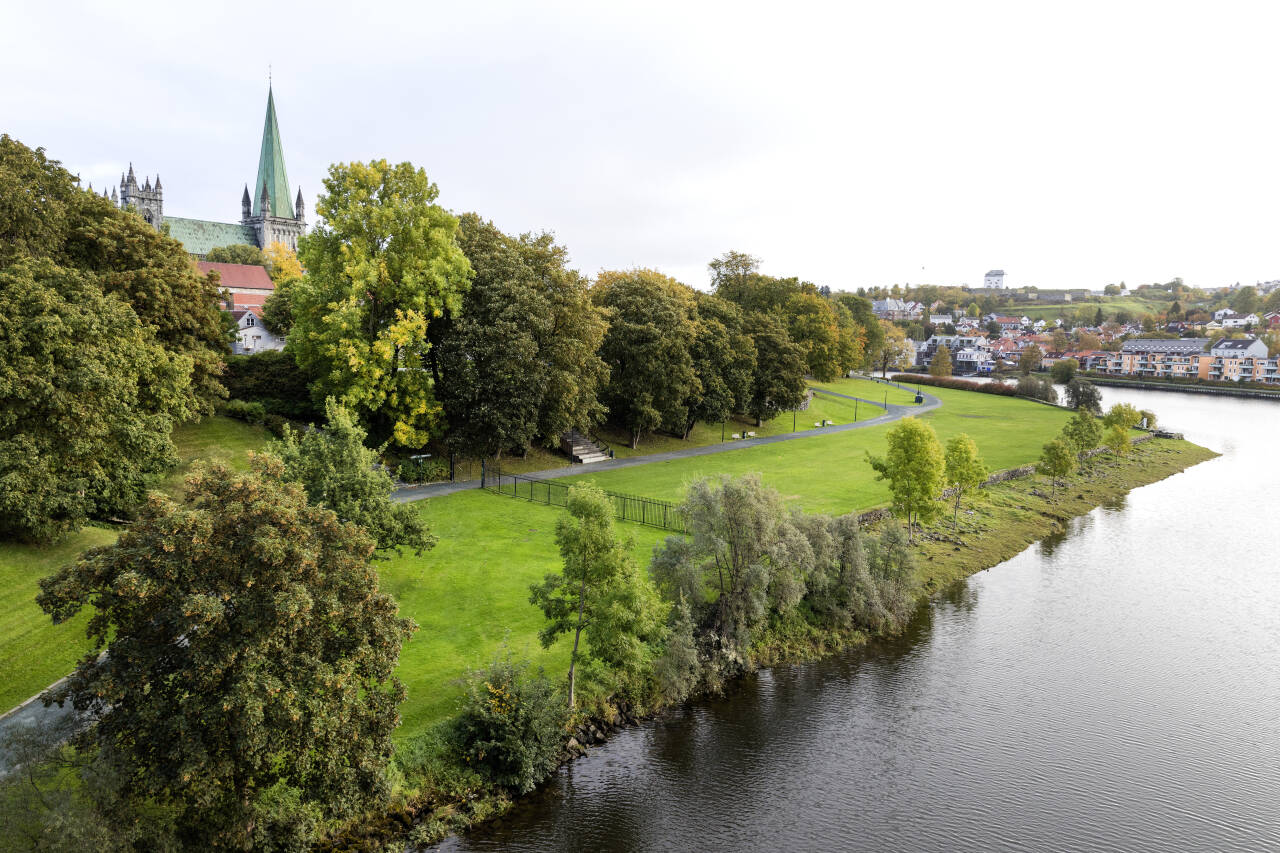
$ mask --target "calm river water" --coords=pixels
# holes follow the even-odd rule
[[[1280,403],[1103,388],[1107,404],[1123,400],[1156,410],[1162,422],[1224,455],[1075,520],[1067,534],[1044,541],[923,607],[905,637],[829,661],[763,671],[722,701],[692,703],[682,711],[623,733],[571,765],[506,820],[441,847],[450,851],[881,850],[1280,851]]]

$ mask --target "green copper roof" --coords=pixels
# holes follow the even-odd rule
[[[166,216],[164,222],[170,236],[182,243],[186,253],[201,256],[207,254],[212,248],[237,244],[256,245],[256,234],[252,226]]]
[[[272,92],[270,87],[256,183],[251,190],[254,216],[261,215],[261,194],[265,183],[270,199],[269,215],[288,218],[294,218],[293,198],[290,193]]]

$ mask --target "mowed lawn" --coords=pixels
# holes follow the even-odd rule
[[[876,481],[864,455],[885,453],[885,437],[891,424],[842,433],[812,436],[792,441],[688,459],[665,461],[632,468],[579,475],[571,480],[590,480],[609,490],[679,501],[688,483],[706,475],[760,473],[764,480],[805,511],[837,514],[870,508],[888,502],[887,484]],[[1053,438],[1070,415],[1065,410],[1021,399],[932,387],[927,391],[942,400],[943,406],[920,416],[933,427],[943,442],[963,432],[973,437],[989,469],[996,470],[1028,464],[1037,458],[1044,443]],[[850,387],[839,382],[830,384],[834,391]],[[842,380],[851,383],[866,380]]]
[[[0,543],[0,713],[31,697],[71,671],[79,657],[90,647],[84,632],[87,613],[57,627],[35,602],[40,580],[76,558],[88,548],[111,543],[116,539],[116,530],[88,526],[76,534],[52,546]],[[198,423],[181,425],[173,431],[173,439],[181,465],[154,487],[174,498],[180,494],[184,476],[197,459],[221,460],[236,470],[248,470],[247,449],[261,449],[270,437],[264,429],[216,415]]]
[[[872,419],[886,413],[882,407],[870,405],[828,396],[814,395],[807,409],[796,413],[786,412],[758,426],[744,416],[728,421],[722,425],[718,423],[697,423],[688,440],[675,436],[653,434],[642,436],[637,449],[630,449],[629,436],[617,431],[601,431],[598,435],[610,444],[618,458],[661,453],[676,450],[718,444],[735,440],[731,437],[736,433],[741,440],[747,432],[755,432],[759,437],[810,430],[824,421],[839,424]],[[880,388],[879,395],[862,395],[869,399],[883,399],[884,387],[867,381],[867,384]]]
[[[555,524],[565,510],[477,490],[471,490],[420,502],[417,506],[439,540],[439,545],[418,557],[409,552],[378,564],[382,589],[394,595],[404,616],[412,617],[421,627],[403,649],[397,674],[409,689],[398,736],[410,736],[455,713],[462,693],[461,680],[468,671],[486,665],[501,655],[504,643],[516,659],[527,658],[556,678],[566,675],[572,638],[563,638],[546,651],[536,638],[545,621],[541,611],[529,602],[529,587],[562,565],[554,538]],[[669,534],[659,529],[619,523],[620,531],[634,538],[634,553],[639,565],[647,567],[654,545]]]
[[[888,383],[856,378],[847,378],[826,382],[811,382],[811,387],[822,390],[827,390],[846,395],[874,401],[900,405],[914,405],[915,394],[914,390],[904,390]]]

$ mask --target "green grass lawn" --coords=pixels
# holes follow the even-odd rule
[[[35,694],[69,672],[89,645],[83,631],[88,617],[84,613],[67,623],[56,627],[35,603],[39,580],[77,557],[88,548],[113,542],[116,536],[115,530],[88,526],[76,534],[52,546],[0,543],[0,714]],[[247,450],[261,448],[270,437],[264,429],[217,415],[194,424],[181,425],[174,430],[173,438],[181,464],[178,469],[155,484],[155,488],[175,498],[181,491],[183,477],[197,459],[221,460],[236,470],[248,470]]]
[[[794,413],[786,412],[760,426],[745,416],[731,420],[722,425],[718,423],[698,423],[687,440],[663,434],[652,434],[641,437],[638,449],[630,449],[630,437],[617,431],[604,430],[598,435],[609,443],[618,458],[652,454],[722,443],[722,434],[725,441],[734,441],[731,436],[736,433],[742,439],[747,432],[754,432],[760,437],[808,430],[824,420],[835,423],[853,422],[856,416],[858,421],[867,420],[884,414],[884,408],[861,403],[855,409],[854,402],[815,394],[806,410]],[[868,396],[868,399],[883,399],[882,389],[879,397]]]
[[[1158,313],[1168,308],[1171,302],[1161,302],[1134,296],[1120,298],[1108,298],[1102,301],[1075,302],[1056,305],[1019,305],[998,309],[997,313],[1020,317],[1025,316],[1033,320],[1039,319],[1052,320],[1061,316],[1079,316],[1077,312],[1084,307],[1092,313],[1101,307],[1105,316],[1110,320],[1117,312],[1124,311],[1135,317],[1148,313]]]
[[[915,391],[907,391],[885,383],[864,379],[846,378],[827,382],[815,382],[810,384],[817,389],[823,389],[847,395],[875,401],[886,401],[890,404],[914,405]]]
[[[461,694],[460,681],[467,671],[493,661],[505,642],[515,658],[528,658],[557,677],[567,672],[570,643],[563,638],[547,651],[541,648],[536,635],[545,622],[540,610],[529,602],[529,586],[561,566],[553,529],[565,510],[475,490],[423,501],[417,506],[441,542],[419,557],[410,552],[379,564],[383,590],[395,595],[402,614],[416,620],[421,628],[403,648],[397,675],[409,689],[399,736],[409,736],[454,713]],[[647,566],[653,546],[668,534],[660,529],[620,523],[619,529],[635,538],[634,552],[639,565]]]
[[[0,713],[31,697],[68,673],[88,646],[84,633],[87,615],[83,614],[61,626],[54,626],[49,617],[34,602],[39,589],[39,580],[77,557],[88,548],[113,542],[115,531],[90,526],[54,546],[23,545],[11,543],[0,544]]]
[[[687,459],[673,460],[625,469],[584,474],[571,480],[590,480],[609,490],[679,501],[688,482],[706,475],[762,473],[764,480],[804,510],[839,513],[866,509],[888,501],[887,484],[875,480],[864,453],[883,454],[888,425]],[[928,391],[943,401],[943,406],[921,417],[933,426],[943,442],[958,434],[967,432],[975,441],[989,468],[995,470],[1028,464],[1037,458],[1044,443],[1053,437],[1069,417],[1065,410],[1013,398],[933,387]]]

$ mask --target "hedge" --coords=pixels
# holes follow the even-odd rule
[[[269,350],[251,354],[230,356],[226,359],[227,369],[222,379],[231,398],[261,404],[265,412],[294,420],[307,422],[323,420],[323,409],[313,401],[310,391],[311,377],[297,366],[292,356],[282,351]]]
[[[930,375],[906,374],[897,374],[891,377],[893,381],[905,384],[924,385],[1013,397],[1019,396],[1017,388],[1000,382],[994,382],[984,383],[952,377],[937,377]]]

